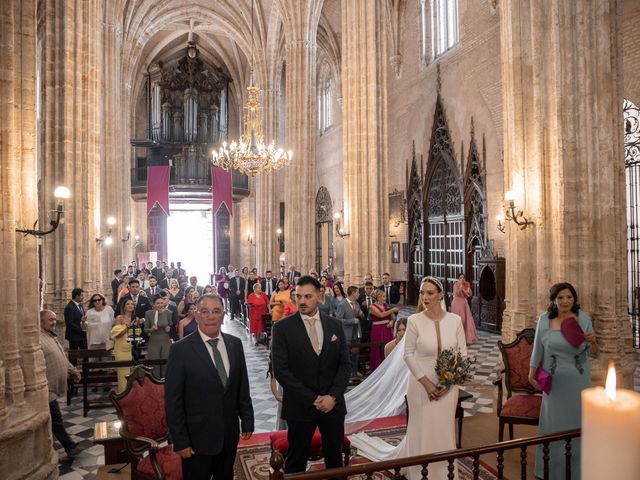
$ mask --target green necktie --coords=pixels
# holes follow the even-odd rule
[[[221,354],[217,347],[219,340],[218,338],[216,339],[211,339],[206,342],[212,347],[214,359],[215,366],[221,381],[225,388],[227,383],[228,377],[224,365],[223,359]]]

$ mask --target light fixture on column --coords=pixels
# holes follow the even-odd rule
[[[498,215],[496,218],[497,222],[497,228],[500,232],[504,234],[505,232],[505,227],[504,218],[502,215]]]
[[[276,231],[278,243],[279,245],[279,250],[280,252],[284,252],[284,237],[283,230],[282,228],[278,228]]]
[[[507,191],[505,194],[505,199],[508,203],[505,212],[505,217],[506,221],[511,221],[515,224],[519,226],[521,230],[526,229],[529,225],[533,225],[534,223],[525,217],[522,210],[518,210],[516,213],[515,199],[516,201],[515,193],[512,191]],[[503,226],[504,229],[504,223]]]
[[[128,241],[130,239],[132,227],[129,225],[128,224],[125,228],[126,233],[126,237],[120,240],[124,243]]]
[[[342,211],[334,213],[335,234],[341,238],[344,238],[350,234],[345,230],[343,216],[343,212]]]
[[[247,233],[246,237],[247,239],[247,243],[252,246],[255,246],[255,241],[250,229],[247,229]]]
[[[96,242],[100,243],[104,243],[104,245],[108,246],[112,245],[113,241],[112,236],[113,227],[116,223],[116,219],[112,216],[108,216],[106,220],[107,225],[108,229],[105,233],[101,234],[100,237],[96,238]]]
[[[254,4],[252,0],[251,21],[251,57],[250,84],[247,88],[248,96],[244,108],[244,130],[239,139],[228,144],[224,142],[218,152],[212,151],[212,162],[215,166],[227,169],[234,169],[249,176],[254,176],[262,173],[266,173],[280,169],[289,164],[292,157],[292,151],[285,152],[282,148],[277,148],[273,140],[269,145],[265,145],[262,132],[261,117],[262,108],[258,96],[259,89],[254,85],[253,22]]]
[[[50,224],[51,228],[48,230],[39,230],[35,229],[38,222],[38,220],[35,222],[32,229],[16,229],[16,233],[22,233],[24,236],[31,235],[35,237],[41,237],[53,233],[61,223],[64,223],[64,207],[63,200],[70,198],[70,190],[65,186],[58,186],[54,191],[54,197],[58,199],[58,204],[55,210],[49,212],[55,214],[55,218],[50,218]]]
[[[134,243],[134,248],[136,248],[142,244],[141,240],[139,235],[135,235],[134,238],[135,242]]]

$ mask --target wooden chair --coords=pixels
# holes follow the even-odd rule
[[[510,343],[497,342],[500,350],[505,368],[501,371],[498,379],[492,383],[498,387],[497,412],[499,420],[499,442],[503,441],[505,423],[509,426],[510,440],[514,437],[513,428],[514,424],[538,425],[542,398],[541,393],[528,382],[529,364],[533,349],[535,330],[531,328],[527,328],[518,333],[514,341]],[[507,392],[507,398],[503,405],[503,381]]]
[[[160,444],[168,440],[168,428],[165,414],[164,395],[164,381],[154,377],[151,368],[143,365],[137,365],[127,377],[127,385],[124,391],[120,393],[111,392],[110,396],[121,422],[120,435],[124,440],[126,449],[131,459],[131,480],[182,480],[182,464],[181,459],[173,450],[173,445],[169,444],[161,447]]]

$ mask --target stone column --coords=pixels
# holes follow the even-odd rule
[[[66,0],[57,2],[40,2],[38,15],[41,20],[42,30],[39,40],[42,49],[41,96],[42,110],[41,127],[42,200],[50,198],[57,185],[64,184],[71,190],[71,196],[66,205],[65,223],[56,234],[46,238],[44,243],[45,303],[60,314],[74,287],[80,287],[90,292],[101,288],[102,266],[99,260],[99,248],[96,239],[105,228],[106,209],[100,207],[100,176],[103,159],[100,154],[100,120],[102,95],[99,95],[100,76],[98,54],[101,43],[101,2],[78,2]],[[41,203],[41,223],[46,223],[46,205]],[[119,225],[123,219],[117,218]]]
[[[344,238],[344,258],[345,280],[348,284],[360,284],[365,274],[370,273],[378,280],[389,266],[387,171],[387,62],[386,31],[383,2],[372,0],[351,0],[342,3],[342,67],[344,194],[343,217],[345,231],[350,235]],[[336,237],[336,242],[343,241]]]
[[[38,240],[15,233],[16,228],[30,228],[38,218],[38,163],[36,154],[37,132],[37,37],[36,2],[12,1],[4,2],[0,14],[0,46],[5,54],[0,57],[0,111],[0,182],[1,208],[0,221],[2,276],[3,307],[0,312],[0,430],[0,479],[42,479],[57,476],[57,457],[52,448],[44,358],[39,343]],[[56,209],[53,197],[41,199],[49,209]],[[48,223],[39,226],[46,229]]]
[[[316,35],[320,12],[323,2],[319,0],[278,0],[286,37],[286,107],[285,138],[286,149],[293,151],[293,160],[285,172],[285,252],[287,265],[294,264],[300,272],[307,271],[313,267],[315,258],[315,237],[314,233],[315,221],[314,205],[315,191],[315,148],[316,144],[315,123],[316,100],[315,96],[316,56]]]
[[[630,383],[631,334],[627,306],[625,186],[623,148],[621,48],[619,22],[622,5],[620,0],[531,2],[527,0],[500,3],[502,52],[505,189],[515,191],[517,205],[535,224],[523,230],[507,222],[507,305],[503,326],[503,338],[510,339],[522,328],[534,326],[540,313],[547,309],[549,285],[561,281],[569,281],[577,288],[581,307],[592,316],[601,351],[601,360],[594,363],[593,378],[600,382],[604,360],[614,360],[623,373],[626,383]]]

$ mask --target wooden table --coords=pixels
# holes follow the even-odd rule
[[[118,464],[129,462],[129,457],[125,449],[124,441],[119,434],[120,421],[112,421],[110,422],[96,422],[94,429],[94,435],[93,442],[104,446],[105,458],[105,465]]]

